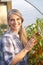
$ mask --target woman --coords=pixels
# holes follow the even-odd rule
[[[5,64],[3,65],[28,65],[27,60],[27,56],[26,56],[29,51],[33,48],[33,46],[37,45],[33,43],[36,43],[36,41],[34,37],[32,37],[28,42],[26,32],[23,26],[22,25],[22,24],[24,20],[22,16],[22,15],[19,10],[15,9],[13,9],[9,11],[8,14],[8,24],[10,28],[9,29],[3,36],[2,39],[2,48],[3,56],[3,60]]]

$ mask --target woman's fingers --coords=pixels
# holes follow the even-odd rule
[[[31,37],[26,46],[26,48],[28,51],[32,50],[33,47],[37,44],[37,40],[36,37]]]
[[[26,50],[30,51],[30,49],[31,51],[34,45],[33,42],[31,45],[30,41],[29,41],[26,46],[26,48],[25,46]]]
[[[32,36],[30,39],[30,41],[36,45],[37,44],[37,40],[35,36]]]

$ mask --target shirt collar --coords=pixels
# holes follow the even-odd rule
[[[19,39],[19,34],[17,34],[10,29],[9,30],[8,32],[13,35],[16,35]]]

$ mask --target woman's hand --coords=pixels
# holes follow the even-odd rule
[[[37,40],[36,37],[32,36],[28,42],[25,48],[25,51],[26,49],[28,53],[31,49],[32,50],[33,47],[37,44]]]

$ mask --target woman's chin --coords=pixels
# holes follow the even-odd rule
[[[10,28],[14,31],[18,31],[20,29],[17,27],[12,27]]]
[[[17,31],[19,29],[16,28],[12,28],[12,30]]]

